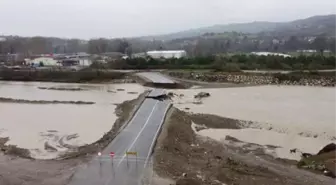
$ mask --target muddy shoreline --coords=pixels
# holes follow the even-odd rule
[[[262,148],[247,143],[241,147],[237,147],[199,136],[193,131],[191,126],[194,121],[199,125],[203,125],[207,127],[239,129],[239,121],[232,119],[220,119],[220,117],[211,118],[211,115],[202,116],[201,114],[195,115],[189,114],[172,107],[165,121],[164,127],[157,144],[154,155],[154,169],[159,176],[175,180],[177,184],[209,185],[210,184],[214,185],[231,184],[240,184],[244,185],[255,184],[271,184],[278,185],[287,184],[300,185],[331,184],[335,181],[329,177],[319,175],[303,170],[297,168],[294,164],[289,161],[277,159],[265,154]],[[226,139],[236,142],[234,137]]]
[[[77,88],[69,88],[55,87],[38,87],[38,89],[43,90],[51,90],[66,91],[84,91],[87,89]]]
[[[52,101],[42,100],[32,100],[18,99],[8,98],[0,97],[0,103],[11,103],[28,104],[68,104],[85,105],[90,105],[95,104],[95,102],[83,101],[60,101],[56,100]]]

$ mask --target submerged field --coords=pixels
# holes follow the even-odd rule
[[[58,83],[18,82],[0,82],[0,97],[10,101],[0,102],[0,115],[1,119],[0,126],[0,138],[9,138],[5,145],[17,145],[18,147],[27,149],[31,152],[31,157],[39,159],[52,159],[69,150],[85,144],[90,144],[101,138],[106,132],[110,130],[117,119],[115,112],[117,105],[125,101],[135,99],[145,90],[142,86],[135,84],[80,84]],[[92,104],[62,103],[63,102],[95,102]],[[61,102],[54,104],[55,101]]]

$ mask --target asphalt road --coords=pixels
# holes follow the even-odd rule
[[[137,73],[137,75],[150,81],[154,83],[171,84],[177,83],[175,82],[169,78],[159,73],[155,72],[140,72],[142,73]]]
[[[170,106],[170,103],[151,99],[145,99],[145,100],[129,123],[119,135],[102,151],[102,155],[98,156],[98,150],[97,155],[94,159],[84,166],[81,166],[74,175],[69,184],[70,185],[135,185],[140,184],[141,179],[146,168],[150,162],[153,146],[158,135],[166,113]],[[159,89],[155,89],[149,94],[151,96],[163,93],[163,90]],[[126,155],[127,150],[129,152],[137,152],[137,156],[130,155]],[[109,156],[110,152],[114,152],[115,156],[112,158]]]

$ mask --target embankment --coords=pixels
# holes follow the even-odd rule
[[[185,83],[181,83],[176,81],[175,83],[155,83],[150,80],[146,78],[142,78],[135,74],[133,76],[132,74],[132,79],[135,79],[138,83],[143,85],[144,86],[158,88],[176,89],[183,89],[191,87],[189,84]]]
[[[184,84],[180,83],[159,83],[147,82],[142,84],[145,85],[143,86],[158,88],[173,89],[184,89],[188,88],[188,86]]]
[[[95,102],[81,101],[60,101],[56,100],[52,101],[40,100],[30,100],[18,99],[8,98],[0,97],[0,102],[3,103],[14,103],[31,104],[69,104],[86,105],[90,105],[95,104]]]
[[[247,73],[241,72],[235,73],[213,72],[167,72],[168,75],[177,78],[199,81],[204,82],[212,82],[231,83],[236,84],[259,85],[291,85],[314,86],[322,86],[333,87],[336,83],[336,77],[335,72],[295,72],[283,74],[281,73]]]
[[[79,88],[70,88],[56,87],[38,87],[38,89],[45,90],[51,90],[66,91],[85,91],[85,89]]]
[[[102,136],[102,138],[95,142],[91,144],[85,145],[74,149],[60,156],[60,159],[70,159],[80,157],[84,157],[88,155],[94,154],[98,151],[100,151],[106,147],[128,123],[142,103],[147,95],[148,95],[148,91],[145,92],[141,94],[140,94],[138,98],[133,100],[123,102],[123,103],[118,105],[115,112],[118,117],[118,118],[111,129]]]

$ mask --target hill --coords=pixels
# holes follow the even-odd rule
[[[217,25],[195,29],[188,30],[169,34],[164,35],[150,36],[142,37],[142,39],[150,39],[167,40],[183,38],[199,36],[208,33],[236,32],[249,33],[269,32],[273,34],[287,36],[285,35],[310,36],[324,35],[329,36],[335,36],[336,17],[335,13],[331,15],[314,16],[304,19],[296,20],[289,22],[265,22],[259,21],[247,23],[238,23],[221,25]]]

